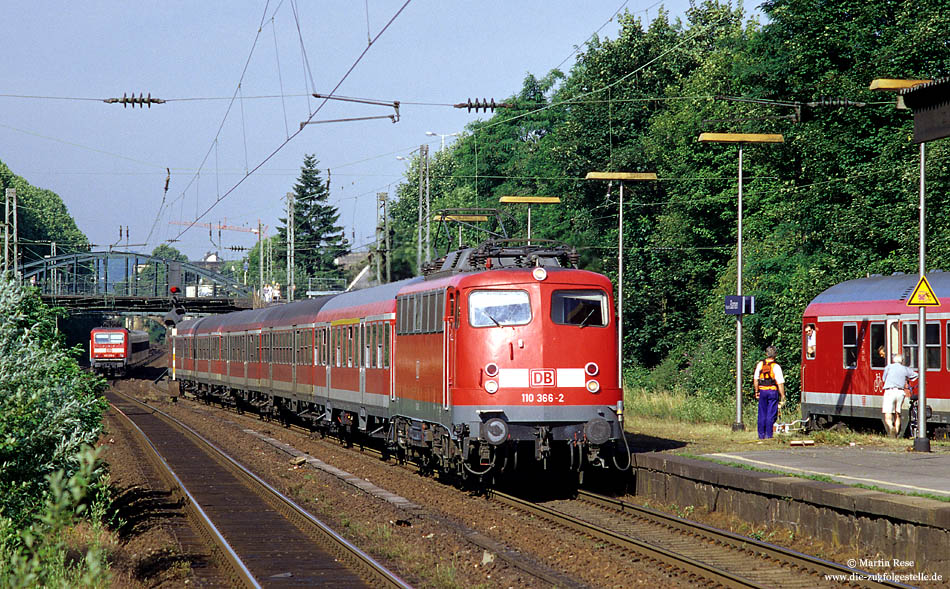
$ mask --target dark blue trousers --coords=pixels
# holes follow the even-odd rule
[[[767,439],[773,437],[773,427],[777,419],[778,414],[779,394],[778,390],[760,389],[759,393],[758,408],[758,435],[759,439]]]

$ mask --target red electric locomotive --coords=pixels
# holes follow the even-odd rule
[[[130,371],[144,364],[149,359],[149,337],[146,331],[132,331],[122,328],[97,327],[91,330],[89,349],[90,365],[95,372],[108,377],[123,377]]]
[[[925,345],[926,369],[926,399],[933,415],[928,419],[930,431],[950,432],[950,304],[927,308],[924,338],[920,338],[918,310],[906,304],[918,281],[918,276],[899,273],[891,276],[875,276],[840,283],[819,294],[806,308],[803,318],[802,360],[801,379],[802,385],[801,404],[803,418],[809,418],[809,426],[816,427],[828,426],[833,420],[880,420],[883,394],[883,371],[893,354],[903,353],[903,363],[919,372],[918,350],[920,345]],[[926,276],[935,293],[950,295],[950,274],[934,272]],[[908,423],[908,403],[904,403],[901,423],[905,430]]]
[[[360,433],[385,439],[388,448],[401,455],[413,455],[434,469],[476,476],[519,468],[519,460],[546,466],[554,460],[581,471],[586,465],[626,467],[629,463],[623,439],[621,391],[618,384],[617,335],[611,284],[604,276],[572,267],[577,255],[565,247],[505,247],[489,244],[448,254],[437,269],[425,276],[367,289],[260,309],[182,322],[173,337],[172,372],[185,391],[240,407],[255,407],[267,414],[321,428],[332,428],[348,436]]]

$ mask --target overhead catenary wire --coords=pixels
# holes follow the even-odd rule
[[[219,203],[226,198],[245,181],[248,177],[265,164],[296,136],[303,131],[304,127],[294,132],[284,141],[227,191],[216,199],[206,210],[195,218],[195,222],[199,221]],[[346,80],[363,59],[372,46],[371,42],[359,55],[333,88],[329,94],[332,95]],[[413,0],[406,0],[403,4],[382,28],[373,40],[377,39],[385,33],[396,19]],[[330,98],[325,98],[308,116],[308,123],[327,103]],[[189,226],[179,232],[175,239],[179,238],[191,227]]]
[[[182,191],[183,195],[193,183],[196,182],[201,170],[204,166],[222,132],[226,121],[243,82],[262,31],[263,24],[265,20],[270,2],[265,3],[260,22],[249,53],[246,60],[234,92],[219,126],[212,141],[201,162],[196,173]],[[152,231],[151,230],[146,239],[146,243],[151,243]],[[162,213],[161,208],[155,216],[160,217]]]

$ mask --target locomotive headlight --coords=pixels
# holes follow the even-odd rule
[[[497,376],[499,372],[499,369],[496,363],[491,362],[486,365],[484,369],[487,376],[493,378]]]
[[[493,380],[489,380],[485,382],[485,389],[489,394],[493,394],[497,392],[499,387],[497,381]]]
[[[534,268],[532,274],[535,279],[539,281],[545,280],[547,276],[547,272],[544,268],[539,266],[539,267]]]
[[[587,390],[591,393],[598,393],[600,389],[600,383],[596,380],[589,380],[586,384]]]
[[[586,374],[590,376],[596,376],[599,372],[599,366],[594,362],[590,362],[586,364],[585,369]]]

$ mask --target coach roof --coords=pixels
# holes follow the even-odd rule
[[[911,295],[920,278],[917,274],[895,274],[888,276],[874,276],[846,281],[835,285],[825,290],[812,300],[810,304],[861,302],[880,301],[904,301]],[[927,279],[938,298],[941,295],[950,297],[950,273],[945,273],[941,271],[935,271],[927,274]]]

